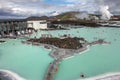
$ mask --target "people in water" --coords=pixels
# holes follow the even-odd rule
[[[85,76],[82,72],[80,76],[81,78],[85,78]]]

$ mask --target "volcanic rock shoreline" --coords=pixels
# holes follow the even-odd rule
[[[35,43],[33,42],[37,43],[35,42],[40,43],[53,45],[59,48],[68,49],[78,49],[83,47],[83,43],[84,45],[87,41],[83,38],[79,38],[75,37],[73,38],[67,37],[69,38],[62,38],[64,39],[56,38],[44,38],[34,39],[30,39],[26,41],[31,42]],[[80,43],[81,40],[82,43]]]
[[[64,39],[56,38],[44,38],[34,39],[30,39],[25,42],[22,43],[24,43],[31,44],[37,46],[43,46],[48,49],[52,49],[52,51],[49,55],[54,58],[54,61],[49,64],[47,72],[45,76],[44,80],[54,80],[54,76],[57,71],[58,73],[58,67],[61,61],[64,59],[74,56],[76,54],[80,54],[85,51],[89,49],[88,46],[90,46],[98,44],[110,44],[110,42],[108,42],[102,39],[96,40],[98,41],[89,42],[84,39],[85,38],[81,38],[73,37],[75,38],[68,37],[70,38],[62,38]]]
[[[63,20],[59,21],[55,20],[57,21],[51,21],[52,24],[56,24],[69,25],[82,26],[93,27],[97,27],[101,26],[101,25],[94,21],[88,20]]]

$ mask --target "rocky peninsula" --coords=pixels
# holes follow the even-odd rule
[[[46,44],[53,45],[59,48],[68,49],[78,49],[83,47],[83,43],[84,45],[87,41],[83,38],[78,38],[76,37],[72,38],[68,37],[70,38],[62,38],[64,39],[56,38],[47,38],[33,39],[26,40],[29,42],[33,42],[34,44],[34,42]],[[81,42],[80,43],[80,41],[81,41]]]
[[[54,80],[54,76],[55,74],[58,70],[58,66],[62,60],[73,56],[76,54],[79,54],[84,51],[88,50],[88,46],[90,46],[98,44],[110,44],[110,42],[108,42],[102,39],[96,40],[98,41],[89,42],[83,38],[73,37],[74,38],[69,37],[65,38],[57,38],[53,37],[55,38],[43,38],[35,39],[37,38],[30,39],[25,42],[22,43],[24,43],[31,44],[36,46],[40,46],[41,45],[48,49],[52,49],[52,51],[49,55],[55,59],[54,61],[49,64],[48,70],[46,75],[45,76],[45,80]]]

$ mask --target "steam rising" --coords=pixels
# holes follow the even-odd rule
[[[109,10],[109,6],[102,6],[101,5],[100,10],[102,14],[102,15],[101,19],[108,20],[112,17],[110,16],[114,16],[109,12],[108,8]]]

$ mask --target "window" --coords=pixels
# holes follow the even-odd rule
[[[40,22],[40,24],[46,24],[46,22]]]

